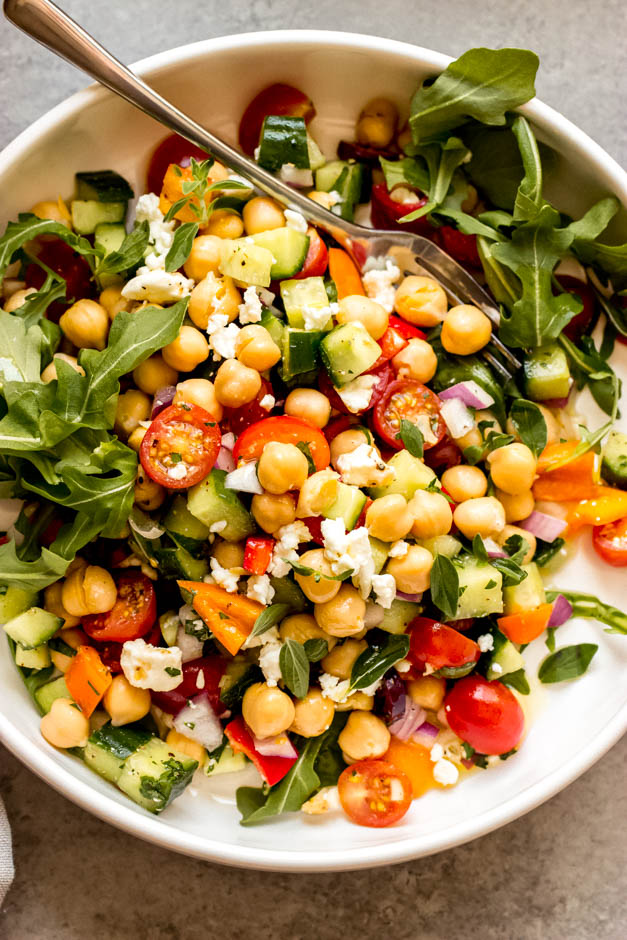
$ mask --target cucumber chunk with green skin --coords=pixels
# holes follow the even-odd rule
[[[362,164],[351,161],[336,160],[328,163],[315,172],[316,191],[337,192],[340,198],[339,202],[331,208],[332,212],[344,219],[351,221],[354,217],[355,205],[363,200],[366,178],[366,170]]]
[[[390,546],[391,545],[369,535],[369,541],[376,574],[380,574],[388,558]]]
[[[502,576],[500,572],[489,564],[469,556],[455,561],[459,580],[459,593],[457,609],[453,620],[487,616],[496,613],[503,613],[503,599]]]
[[[47,714],[50,710],[54,701],[60,698],[71,698],[70,694],[67,687],[64,676],[61,676],[46,683],[35,690],[34,695],[35,700],[40,710],[43,714]]]
[[[605,481],[624,490],[627,490],[627,434],[617,431],[611,431],[602,449],[602,460],[601,475]]]
[[[366,495],[357,487],[339,482],[336,500],[332,504],[322,515],[328,519],[335,519],[342,518],[344,522],[346,530],[349,531],[354,528],[362,512],[366,502]]]
[[[418,458],[413,456],[406,450],[401,450],[394,454],[387,464],[393,468],[395,473],[393,481],[389,485],[368,487],[368,495],[373,499],[392,494],[401,494],[409,501],[419,489],[425,489],[436,476],[435,472]]]
[[[285,115],[267,115],[264,120],[261,132],[257,162],[260,166],[271,172],[277,172],[284,164],[290,164],[299,169],[310,169],[309,143],[304,118]]]
[[[504,587],[504,610],[506,615],[523,612],[534,609],[546,602],[545,587],[538,567],[535,562],[520,566],[527,574],[526,578],[517,585],[512,585]]]
[[[25,611],[34,604],[37,597],[37,593],[27,589],[3,585],[0,588],[0,624],[4,624]]]
[[[496,634],[494,641],[494,650],[488,666],[487,675],[488,680],[500,679],[501,677],[510,673],[515,672],[524,667],[524,661],[521,654],[515,645],[501,634]]]
[[[46,669],[51,663],[49,651],[47,644],[32,648],[26,648],[17,642],[15,652],[15,661],[17,666],[37,670]]]
[[[194,558],[184,547],[179,546],[154,549],[154,554],[159,566],[160,574],[166,579],[182,579],[196,581],[202,580],[205,575],[209,573],[209,564],[205,558]]]
[[[82,757],[87,766],[109,782],[116,784],[121,776],[127,758],[153,737],[149,732],[128,727],[115,727],[111,724],[107,723],[91,734],[83,750]]]
[[[101,248],[105,251],[105,256],[119,250],[126,236],[126,230],[124,225],[120,223],[101,223],[96,228],[94,234],[94,244],[96,248]]]
[[[189,511],[186,498],[181,495],[176,495],[162,523],[168,533],[184,537],[189,544],[184,545],[189,549],[194,542],[199,546],[206,542],[210,534],[209,527],[205,525]]]
[[[304,325],[303,309],[306,307],[323,310],[329,307],[329,301],[323,278],[318,276],[301,279],[291,279],[283,280],[280,285],[280,291],[288,322],[291,327],[303,329]],[[327,322],[321,329],[332,329],[333,321],[330,316]]]
[[[163,811],[189,784],[198,766],[198,762],[181,753],[174,750],[159,738],[153,737],[126,758],[121,774],[117,781],[118,787],[135,802],[150,812],[157,814]]]
[[[298,375],[302,375],[316,369],[318,362],[318,356],[321,342],[325,334],[321,331],[309,331],[288,327],[283,330],[282,359],[280,369],[280,374],[283,381],[288,381]]]
[[[303,268],[307,254],[310,240],[306,234],[284,226],[283,227],[249,236],[254,244],[269,250],[274,260],[271,269],[271,279],[276,280],[291,277]]]
[[[248,761],[243,753],[234,753],[230,746],[226,745],[217,759],[210,757],[205,766],[205,775],[213,777],[225,774],[238,772],[246,768]]]
[[[226,521],[227,525],[220,533],[220,537],[228,541],[239,541],[254,533],[255,527],[252,517],[239,498],[234,490],[225,489],[224,482],[227,473],[214,467],[209,476],[188,491],[188,508],[191,514],[206,526],[210,527],[217,522]]]
[[[413,619],[421,614],[423,608],[418,604],[400,599],[394,599],[390,608],[385,610],[382,622],[378,625],[380,629],[393,634],[401,634],[405,633],[407,627]]]
[[[93,171],[79,172],[75,174],[77,193],[77,199],[85,201],[97,201],[105,203],[112,203],[127,202],[134,197],[134,193],[128,182],[116,172],[111,170],[104,170],[100,171]]]
[[[80,234],[93,234],[98,226],[105,223],[123,223],[126,217],[127,209],[127,202],[100,202],[93,200],[74,200],[71,205],[72,224],[75,231]]]
[[[266,329],[277,346],[281,349],[283,348],[284,334],[287,328],[283,322],[272,312],[267,308],[263,308],[260,325]]]
[[[219,266],[219,270],[223,275],[231,277],[246,284],[262,287],[269,287],[272,278],[271,273],[274,260],[272,253],[269,249],[257,244],[250,242],[248,238],[224,239],[221,248],[221,258]]]
[[[321,356],[333,385],[342,386],[348,383],[372,367],[381,354],[381,348],[360,323],[353,322],[337,326],[324,336],[321,345]]]
[[[531,400],[536,401],[564,398],[568,396],[570,389],[570,371],[566,354],[562,348],[556,344],[548,344],[535,350],[524,361],[524,372],[526,393]]]
[[[449,535],[443,535],[428,539],[417,540],[417,543],[431,552],[434,556],[439,555],[443,555],[449,558],[453,558],[460,554],[462,547],[462,543],[453,536]]]
[[[32,649],[42,645],[60,629],[64,621],[52,613],[37,607],[33,607],[8,621],[4,626],[5,632],[17,643],[26,649]]]

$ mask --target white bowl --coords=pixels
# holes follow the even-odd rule
[[[601,757],[627,729],[627,689],[624,682],[627,648],[624,637],[607,635],[595,622],[576,620],[560,629],[560,643],[593,639],[601,647],[587,675],[576,681],[544,690],[534,700],[534,719],[520,754],[491,771],[475,773],[451,792],[435,791],[415,802],[401,824],[385,830],[360,829],[341,816],[311,818],[296,814],[257,828],[241,828],[226,777],[218,785],[201,778],[158,819],[141,810],[78,761],[48,746],[39,733],[39,717],[15,669],[6,645],[0,642],[0,738],[27,766],[74,802],[120,828],[165,847],[197,857],[242,867],[294,871],[357,869],[408,860],[460,844],[513,820],[558,792]],[[313,133],[330,154],[339,138],[351,136],[360,106],[376,93],[393,97],[404,111],[419,80],[444,68],[450,59],[435,52],[386,39],[333,32],[289,31],[246,34],[201,42],[156,55],[136,67],[159,91],[224,137],[234,140],[238,119],[252,94],[273,81],[293,82],[311,95],[318,110]],[[74,171],[115,167],[141,191],[148,154],[165,130],[105,90],[91,87],[59,105],[29,128],[0,155],[0,182],[3,222],[42,199],[72,193]],[[548,193],[564,210],[578,214],[599,197],[613,191],[627,205],[627,176],[598,145],[556,112],[536,100],[523,108],[543,140],[558,151],[559,184]],[[564,587],[584,588],[619,606],[625,602],[624,573],[601,566],[587,543],[556,580]],[[540,640],[528,650],[529,673],[546,652]],[[616,367],[627,378],[627,348],[621,347]]]

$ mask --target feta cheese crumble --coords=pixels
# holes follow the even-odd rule
[[[210,533],[218,534],[224,530],[227,526],[226,520],[221,520],[212,524],[209,528]]]
[[[176,224],[175,219],[165,223],[164,216],[161,210],[159,196],[153,193],[140,195],[135,212],[135,222],[140,223],[147,221],[149,225],[149,242],[154,248],[154,255],[163,256],[164,260],[172,244]]]
[[[182,657],[181,650],[176,647],[164,648],[153,646],[141,638],[123,643],[120,662],[123,673],[130,684],[136,688],[149,689],[156,691],[171,691],[181,684],[183,678],[182,673]]]
[[[262,306],[260,298],[255,287],[251,285],[244,290],[243,299],[243,303],[239,305],[239,319],[241,324],[257,323],[261,319],[262,311]]]
[[[305,524],[297,520],[278,529],[274,536],[276,540],[271,561],[267,572],[276,577],[284,577],[290,572],[291,568],[287,561],[298,561],[297,546],[302,542],[307,542],[311,540],[311,533]]]
[[[220,328],[227,326],[229,319],[226,314],[213,313],[208,318],[206,330],[207,334],[210,335]]]
[[[458,782],[459,776],[459,772],[455,764],[445,758],[436,761],[433,768],[433,778],[439,783],[445,786],[453,786]]]
[[[303,234],[307,233],[308,224],[305,218],[300,212],[287,208],[284,212],[287,227]]]
[[[321,307],[306,304],[302,306],[301,310],[304,324],[304,329],[308,331],[319,330],[324,328],[332,316],[337,314],[339,308],[337,303],[332,303],[327,306]]]
[[[338,575],[348,571],[353,571],[352,579],[354,586],[358,588],[361,596],[366,599],[370,593],[375,567],[367,529],[362,526],[346,533],[343,519],[324,519],[321,524],[325,558],[329,561],[333,574]]]
[[[337,468],[341,475],[342,481],[347,484],[359,486],[386,485],[394,479],[394,468],[387,465],[372,445],[365,443],[360,445],[352,452],[340,455],[337,461]]]
[[[266,394],[260,401],[260,407],[265,410],[269,411],[273,409],[276,403],[274,396],[270,394]]]
[[[400,280],[401,274],[400,270],[391,259],[386,259],[386,265],[384,270],[374,269],[366,271],[362,279],[365,290],[368,297],[381,305],[387,313],[392,313],[394,308],[394,300],[396,289],[395,285]]]
[[[268,685],[273,687],[277,685],[278,681],[282,679],[282,675],[279,663],[280,654],[283,643],[279,640],[274,640],[263,645],[259,654],[259,665],[263,673],[265,679]]]
[[[265,606],[271,605],[275,592],[270,581],[270,577],[266,574],[261,575],[253,575],[248,579],[246,591],[247,597],[256,601]]]
[[[494,649],[494,638],[492,634],[485,634],[478,637],[477,642],[481,652],[484,653],[490,651]]]
[[[341,387],[335,387],[335,390],[344,404],[351,413],[355,414],[365,410],[369,407],[374,389],[378,381],[378,377],[374,375],[361,375]]]
[[[349,695],[350,680],[346,679],[342,680],[335,676],[325,673],[321,673],[319,680],[323,698],[328,698],[338,704],[346,702]]]
[[[388,553],[388,557],[404,557],[407,553],[409,549],[409,543],[406,541],[401,539],[396,541],[392,544]]]
[[[210,334],[209,343],[213,351],[213,357],[214,361],[219,361],[219,359],[233,359],[236,355],[236,349],[240,328],[237,324],[231,323],[226,326],[220,327],[216,329]]]
[[[223,568],[213,556],[210,560],[211,571],[211,575],[215,583],[222,587],[229,593],[233,593],[237,592],[237,588],[239,576],[234,570]]]
[[[390,574],[374,574],[372,577],[372,585],[375,595],[377,604],[386,609],[390,608],[396,595],[396,582],[394,576]]]
[[[181,461],[167,469],[167,475],[172,479],[177,480],[181,480],[186,477],[188,472],[186,464],[182,461]]]
[[[130,300],[145,301],[162,304],[175,302],[190,294],[194,286],[194,281],[176,272],[167,272],[163,269],[159,268],[152,270],[145,268],[140,268],[136,277],[132,278],[122,289],[122,296]]]

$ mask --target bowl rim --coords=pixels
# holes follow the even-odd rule
[[[355,870],[399,863],[439,852],[493,831],[532,810],[567,786],[599,760],[627,730],[627,700],[601,732],[560,768],[479,815],[428,834],[380,844],[335,849],[317,853],[271,849],[218,841],[162,824],[156,817],[103,795],[60,764],[41,745],[33,741],[0,713],[0,741],[30,770],[77,805],[122,830],[161,847],[209,861],[248,869],[298,872]],[[133,63],[132,68],[145,78],[158,77],[159,71],[187,60],[241,47],[250,48],[274,43],[296,45],[317,44],[383,52],[429,66],[436,73],[444,69],[453,58],[435,51],[395,40],[352,32],[290,29],[237,34],[207,39],[169,49]],[[598,173],[600,180],[627,205],[627,172],[591,138],[561,114],[536,98],[519,109],[537,124],[564,138],[571,149],[580,152]],[[99,86],[90,85],[57,104],[18,135],[0,154],[0,175],[53,126],[113,93]]]

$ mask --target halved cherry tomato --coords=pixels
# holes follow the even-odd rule
[[[627,567],[627,516],[617,521],[593,528],[593,547],[602,560],[615,567]]]
[[[373,227],[383,229],[401,229],[432,238],[434,234],[434,229],[425,217],[408,223],[400,223],[399,220],[406,215],[424,206],[427,202],[427,196],[416,194],[416,202],[408,203],[401,203],[394,200],[391,196],[385,183],[377,183],[372,187],[371,198],[371,216]]]
[[[314,517],[307,517],[300,520],[305,524],[309,531],[311,536],[311,540],[322,546],[324,542],[321,529],[321,525],[324,520],[324,517],[320,516]]]
[[[409,624],[410,644],[408,659],[423,673],[428,665],[434,672],[443,669],[456,669],[478,661],[481,653],[478,644],[464,635],[453,627],[426,617],[417,617]]]
[[[147,191],[160,195],[164,177],[170,164],[175,164],[182,167],[190,166],[192,156],[198,163],[208,159],[209,154],[205,151],[191,143],[178,134],[173,134],[164,138],[156,147],[150,159],[147,172]]]
[[[302,279],[315,276],[323,276],[327,270],[328,262],[328,251],[325,243],[316,230],[316,229],[310,226],[307,231],[309,239],[309,246],[303,267],[299,272],[292,276],[293,279]]]
[[[289,416],[275,416],[257,422],[246,429],[236,441],[233,451],[234,460],[252,461],[259,458],[266,444],[270,442],[292,443],[293,444],[304,443],[308,444],[311,455],[317,470],[325,469],[330,463],[330,451],[326,438],[319,429],[306,420]]]
[[[345,414],[332,419],[329,423],[323,430],[329,445],[337,435],[349,429],[359,423],[359,419],[356,416]]]
[[[332,383],[325,368],[320,368],[318,382],[320,391],[326,395],[334,409],[346,415],[360,415],[372,409],[384,393],[388,385],[394,378],[394,373],[390,365],[385,361],[377,368],[373,367],[368,374],[376,374],[377,381],[373,388],[369,403],[366,408],[356,411],[350,411],[338,393],[336,388]]]
[[[481,262],[478,254],[477,245],[477,240],[475,235],[467,235],[450,226],[443,225],[438,231],[439,239],[443,249],[461,264],[477,268],[481,268]]]
[[[120,663],[123,646],[123,642],[107,641],[99,641],[90,636],[91,643],[98,652],[104,665],[114,674],[122,672],[121,661]],[[146,642],[152,645],[157,646],[161,645],[162,640],[162,636],[159,624],[157,621],[151,630],[144,638]]]
[[[481,754],[496,755],[507,753],[517,746],[522,736],[524,728],[524,715],[521,707],[513,693],[504,685],[498,681],[489,681],[479,676],[468,676],[455,683],[445,699],[444,705],[446,717],[451,728],[459,737]]]
[[[381,354],[368,373],[371,373],[387,363],[408,345],[408,340],[403,337],[394,327],[389,326],[378,342],[381,349]]]
[[[170,714],[175,715],[185,707],[189,699],[202,692],[206,692],[211,706],[218,716],[226,710],[220,699],[220,689],[219,684],[227,666],[227,660],[215,655],[202,657],[183,663],[182,669],[183,677],[181,684],[173,690],[166,692],[159,692],[151,691],[152,700],[158,707]]]
[[[406,419],[419,426],[427,418],[434,440],[429,441],[425,434],[424,447],[425,451],[434,446],[442,440],[446,432],[446,426],[440,414],[440,403],[438,397],[424,385],[412,379],[397,379],[389,384],[372,412],[374,427],[377,434],[394,450],[402,450],[404,445],[401,440],[396,438],[400,428],[401,419]]]
[[[573,276],[567,275],[557,275],[556,279],[565,291],[578,297],[583,305],[583,309],[570,320],[563,330],[564,334],[573,342],[577,343],[587,331],[595,315],[596,309],[596,298],[593,290],[587,283]]]
[[[253,156],[255,150],[259,143],[260,135],[264,119],[269,115],[284,115],[304,118],[307,123],[315,116],[315,109],[311,100],[301,91],[293,86],[282,83],[276,83],[267,87],[257,94],[248,105],[242,116],[239,127],[238,138],[241,149],[249,156]]]
[[[566,501],[562,503],[571,534],[585,525],[598,526],[604,526],[622,519],[627,515],[627,491],[620,490],[613,487],[598,485],[594,497],[577,501]]]
[[[272,395],[273,391],[271,383],[266,379],[262,378],[260,390],[255,398],[247,404],[238,408],[224,408],[224,416],[223,423],[237,436],[241,435],[244,430],[251,425],[268,417],[268,410],[261,407],[261,402],[266,395]]]
[[[197,405],[182,402],[166,408],[158,414],[149,427],[143,439],[140,450],[140,460],[145,471],[152,480],[169,489],[182,489],[190,487],[205,478],[212,469],[220,449],[221,437],[219,424],[211,414]],[[178,476],[179,467],[185,468],[185,473]]]
[[[89,265],[86,259],[75,252],[70,246],[60,239],[48,236],[38,240],[39,249],[36,255],[40,260],[66,281],[66,294],[64,300],[56,301],[47,308],[46,317],[56,323],[69,304],[80,299],[94,297],[94,286]],[[24,278],[27,287],[41,288],[47,276],[46,272],[39,264],[32,262],[26,268]]]
[[[261,575],[266,572],[271,560],[275,542],[273,538],[269,537],[251,536],[246,541],[244,553],[243,566],[246,571],[255,575]]]
[[[434,763],[431,759],[429,749],[423,745],[411,739],[404,741],[392,736],[388,750],[383,759],[390,762],[399,770],[404,772],[410,780],[414,799],[421,797],[429,790],[435,788],[443,788],[443,786],[434,779],[433,773]]]
[[[434,446],[425,452],[425,461],[426,465],[440,473],[444,470],[450,467],[459,465],[463,460],[462,452],[451,438],[447,434]]]
[[[412,800],[412,784],[407,775],[393,764],[384,760],[361,760],[347,767],[340,776],[338,782],[338,793],[342,807],[351,820],[359,825],[379,828],[391,825],[399,821],[406,813]]]
[[[126,572],[117,577],[117,599],[112,609],[105,613],[90,615],[82,618],[82,626],[86,633],[95,640],[123,642],[143,637],[148,632],[155,622],[157,610],[155,591],[151,580],[139,572]]]
[[[360,270],[351,256],[342,248],[332,247],[328,250],[329,268],[329,275],[336,287],[338,300],[342,300],[345,297],[355,295],[365,295]]]

